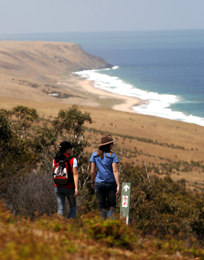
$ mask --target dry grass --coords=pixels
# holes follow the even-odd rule
[[[185,179],[187,185],[190,189],[199,188],[203,188],[204,178],[204,174],[202,165],[204,165],[203,158],[203,142],[204,128],[197,125],[159,118],[132,113],[116,111],[107,108],[79,106],[83,113],[86,111],[90,113],[93,120],[93,125],[86,125],[87,129],[85,135],[91,145],[87,150],[90,153],[96,150],[102,134],[106,132],[111,133],[116,141],[115,150],[119,157],[122,149],[122,157],[121,162],[129,161],[130,163],[142,165],[144,161],[151,171],[151,166],[158,166],[160,170],[160,174],[166,175],[166,171],[162,169],[161,164],[166,164],[171,165],[181,161],[181,166],[179,170],[174,169],[169,173],[174,180]],[[0,97],[1,108],[10,109],[15,105],[20,104],[31,107],[36,108],[41,117],[52,119],[56,116],[59,110],[69,108],[70,104],[34,101],[29,100],[5,98]],[[192,169],[189,167],[188,171],[182,171],[184,162],[188,162]],[[192,162],[199,162],[199,167],[192,165]]]

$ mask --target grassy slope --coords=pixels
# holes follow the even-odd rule
[[[90,112],[94,121],[92,127],[98,130],[106,131],[112,133],[117,140],[115,150],[119,152],[122,147],[123,154],[122,161],[128,161],[140,165],[145,162],[148,167],[159,166],[159,174],[163,174],[169,173],[174,180],[185,179],[190,183],[188,184],[195,186],[196,181],[202,188],[204,179],[203,166],[203,145],[202,138],[204,131],[203,127],[192,124],[185,123],[177,121],[167,120],[154,117],[140,115],[129,113],[118,112],[109,110],[91,109],[85,109]],[[90,138],[94,140],[95,149],[100,139],[100,134],[94,134],[96,135],[89,134]],[[161,166],[162,163],[164,167]]]
[[[81,105],[80,110],[90,112],[91,116],[93,120],[93,124],[86,126],[87,130],[85,134],[91,144],[87,151],[91,153],[96,150],[102,134],[106,132],[111,133],[117,141],[114,150],[120,158],[122,149],[122,157],[121,162],[128,161],[132,163],[141,165],[145,162],[152,174],[156,172],[155,167],[158,167],[158,173],[162,176],[169,174],[175,180],[185,179],[187,184],[187,188],[194,189],[202,189],[204,183],[203,160],[203,144],[202,139],[204,132],[204,128],[197,125],[170,120],[124,112],[111,110],[113,109],[85,107]],[[45,117],[51,119],[55,117],[60,109],[65,109],[70,106],[68,104],[22,100],[13,99],[0,97],[1,108],[5,108],[9,109],[18,104],[20,104],[36,108],[41,117]]]

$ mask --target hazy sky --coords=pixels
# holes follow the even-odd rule
[[[0,33],[23,33],[58,32],[90,31],[150,30],[177,29],[204,29],[204,0],[0,0]]]

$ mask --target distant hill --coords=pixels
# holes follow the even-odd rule
[[[87,69],[99,69],[113,66],[101,58],[86,53],[79,45],[72,43],[35,42],[0,41],[0,95],[2,96],[24,98],[29,98],[29,95],[34,95],[34,99],[42,98],[42,87],[37,84],[56,84],[58,79],[63,75],[72,77],[71,72]],[[28,90],[27,86],[33,87],[32,92],[30,87]],[[44,97],[48,97],[45,93]]]
[[[69,71],[74,71],[86,69],[97,69],[111,67],[111,65],[101,58],[91,55],[85,52],[79,45],[72,43],[31,42],[14,42],[0,41],[0,73],[4,73],[12,76],[19,75],[28,77],[31,76],[38,76],[41,74],[48,74],[52,73],[57,74]]]

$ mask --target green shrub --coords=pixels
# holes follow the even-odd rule
[[[147,173],[144,167],[134,166],[130,164],[125,164],[122,168],[121,180],[133,183],[132,184],[132,189],[130,211],[130,223],[143,232],[143,234],[152,234],[154,233],[161,237],[164,237],[173,233],[176,236],[182,233],[184,237],[193,235],[200,238],[200,239],[204,237],[204,198],[203,194],[194,194],[186,190],[184,183],[178,183],[174,181],[169,177],[165,177],[162,179],[156,176],[152,176],[149,181],[147,177]]]
[[[123,248],[128,248],[128,249],[132,248],[132,244],[134,240],[134,234],[128,226],[123,222],[115,218],[116,219],[107,219],[105,222],[101,217],[96,214],[92,213],[88,213],[85,217],[84,222],[84,227],[85,229],[87,234],[89,234],[92,238],[100,241],[104,243],[109,246],[119,246]]]

